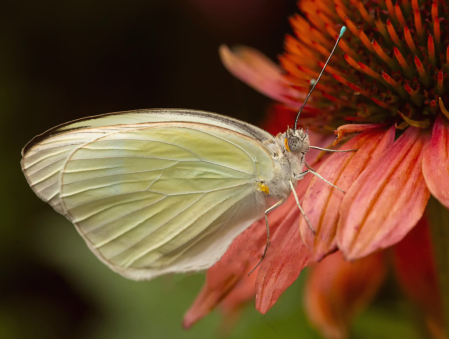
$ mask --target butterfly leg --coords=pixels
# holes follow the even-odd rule
[[[307,168],[312,171],[316,172],[317,171],[313,168],[305,161],[304,163]]]
[[[309,170],[304,171],[300,173],[300,174],[295,177],[296,180],[299,180],[303,178],[305,174],[310,173],[316,176],[333,187],[337,189],[343,193],[347,193],[345,191],[333,184],[324,178],[319,174],[313,170],[309,169]]]
[[[265,217],[267,236],[267,240],[266,245],[264,251],[260,260],[254,268],[249,272],[248,276],[259,266],[265,257],[269,245],[270,235],[268,219],[268,213],[272,211],[281,205],[284,201],[284,199],[281,199],[275,204],[269,208],[265,211]]]
[[[308,147],[324,151],[333,152],[356,152],[357,150],[358,149],[341,150],[335,150],[322,148],[314,146],[310,146]],[[308,164],[305,160],[305,166],[312,171],[317,172]]]
[[[292,183],[290,179],[289,183],[293,194],[296,201],[297,205],[305,219],[309,227],[313,234],[317,234],[316,233],[315,229],[312,226],[310,222],[300,204],[296,192]]]

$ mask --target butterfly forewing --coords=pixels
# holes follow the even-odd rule
[[[61,169],[70,153],[82,145],[86,143],[111,133],[122,131],[157,122],[177,121],[208,124],[228,129],[262,142],[273,140],[273,136],[261,129],[241,121],[209,112],[181,109],[153,109],[149,110],[139,110],[104,114],[99,116],[89,117],[66,123],[55,127],[42,134],[37,136],[26,145],[22,152],[23,157],[22,168],[30,185],[40,198],[51,205],[57,211],[63,214],[59,197],[59,187],[58,182]]]

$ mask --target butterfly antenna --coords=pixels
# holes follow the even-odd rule
[[[298,112],[295,122],[294,127],[294,131],[296,131],[297,127],[297,123],[300,115],[302,111],[305,106],[307,101],[315,88],[321,77],[325,69],[328,64],[338,45],[342,37],[346,30],[346,26],[343,26],[340,31],[340,33],[338,38],[325,64],[316,81],[312,80],[310,82],[311,86],[313,83],[313,86],[309,92],[306,98]]]

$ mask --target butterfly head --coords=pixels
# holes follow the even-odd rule
[[[305,130],[299,129],[293,130],[288,127],[285,136],[285,149],[290,152],[295,153],[302,153],[304,154],[308,152],[309,148],[309,138],[308,131],[303,131]]]

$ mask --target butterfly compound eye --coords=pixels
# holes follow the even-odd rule
[[[303,147],[303,141],[299,138],[295,136],[289,136],[287,142],[288,140],[288,148],[289,148],[291,152],[298,152],[302,151]]]

